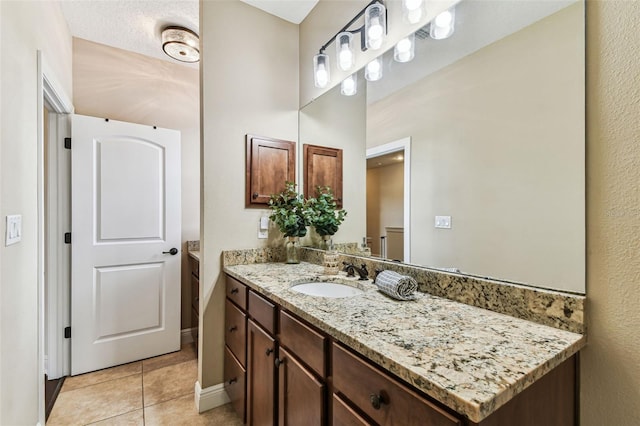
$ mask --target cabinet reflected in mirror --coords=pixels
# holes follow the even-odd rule
[[[390,237],[387,229],[403,228],[405,236],[403,258],[410,263],[433,268],[456,269],[466,274],[579,293],[585,292],[584,73],[584,4],[580,2],[536,1],[464,1],[456,7],[456,32],[447,40],[434,40],[419,31],[416,37],[415,59],[408,63],[393,62],[393,51],[383,55],[384,79],[366,84],[366,95],[361,98],[367,116],[348,115],[351,136],[359,133],[355,128],[364,129],[365,138],[351,137],[341,147],[345,156],[361,155],[362,167],[344,167],[344,191],[354,190],[349,182],[364,180],[366,175],[365,151],[402,139],[410,138],[410,180],[403,189],[410,199],[407,211],[397,212],[398,194],[380,196],[381,182],[387,186],[400,173],[379,167],[376,179],[367,176],[366,195],[378,192],[378,203],[368,196],[364,204],[370,206],[348,216],[347,221],[365,221],[373,252],[381,255],[380,236]],[[320,120],[327,110],[340,110],[342,102],[353,104],[353,99],[335,95],[336,87],[301,110],[300,142],[314,143],[326,129],[336,135],[334,123]],[[437,227],[437,217],[449,218],[449,227]],[[345,242],[338,231],[334,241]],[[370,211],[375,203],[379,211]]]

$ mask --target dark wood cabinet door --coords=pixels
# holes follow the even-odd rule
[[[250,319],[247,330],[247,425],[252,426],[271,426],[275,424],[275,370],[276,344],[274,339]]]
[[[333,192],[338,208],[342,208],[343,202],[343,194],[342,187],[343,179],[342,164],[343,162],[342,157],[343,153],[342,149],[333,148],[304,144],[304,193],[306,198],[316,197],[316,190],[317,186],[329,186]]]
[[[224,386],[231,403],[239,417],[243,420],[243,424],[246,420],[245,401],[246,389],[245,385],[246,381],[246,371],[240,364],[228,347],[225,347],[224,368]]]
[[[278,193],[285,189],[285,181],[295,182],[295,142],[255,136],[246,135],[246,207],[265,207],[268,203],[271,194]]]
[[[332,426],[367,426],[371,424],[367,421],[351,407],[338,396],[333,393],[332,402]]]
[[[294,426],[298,425],[319,426],[326,424],[325,419],[325,385],[321,382],[294,357],[284,349],[280,348],[278,360],[278,384],[279,394],[278,399],[279,405],[278,416],[279,426]]]

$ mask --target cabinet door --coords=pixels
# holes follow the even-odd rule
[[[312,425],[325,425],[325,385],[317,379],[288,352],[280,347],[279,354],[278,371],[279,401],[278,417],[280,426]]]
[[[333,393],[332,402],[332,426],[367,426],[371,424],[366,420],[338,396]]]
[[[271,426],[275,424],[275,351],[276,347],[275,340],[255,323],[249,319],[247,331],[247,422],[248,426]]]
[[[285,187],[285,181],[295,182],[295,142],[255,136],[246,135],[246,207],[267,207],[270,195],[282,191]]]
[[[307,198],[316,197],[316,186],[329,186],[334,194],[338,208],[342,208],[343,203],[342,186],[343,181],[342,166],[342,149],[326,147],[304,144],[304,184],[305,188],[304,193]]]

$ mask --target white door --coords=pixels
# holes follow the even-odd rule
[[[72,118],[72,196],[71,371],[74,375],[180,350],[180,260],[179,251],[181,238],[180,153],[180,131],[76,115]]]

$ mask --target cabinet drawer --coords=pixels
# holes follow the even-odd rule
[[[229,349],[228,347],[225,347],[224,370],[224,387],[229,397],[230,401],[239,417],[243,420],[243,424],[246,420],[245,413],[245,391],[246,371],[240,364]]]
[[[326,337],[300,321],[287,312],[280,311],[279,320],[280,318],[280,343],[287,348],[319,375],[324,378],[326,377],[326,363],[325,352],[327,338]]]
[[[246,342],[246,315],[237,307],[226,298],[225,305],[225,342],[226,344],[239,361],[243,367],[246,365],[246,350],[245,346]]]
[[[195,309],[196,313],[199,313],[199,279],[192,275],[191,278],[191,294],[192,308]]]
[[[248,308],[249,315],[261,326],[269,333],[273,335],[275,332],[276,306],[272,303],[252,291],[249,291]]]
[[[332,347],[333,382],[335,391],[342,395],[377,423],[387,426],[398,425],[420,425],[441,426],[461,425],[461,421],[446,412],[394,379],[374,367],[343,348],[334,343]]]
[[[370,424],[337,395],[333,393],[332,400],[332,426],[367,426]]]
[[[192,275],[193,275],[197,278],[199,278],[199,261],[190,256],[188,257],[189,263],[189,267]]]
[[[231,300],[238,305],[241,309],[246,311],[247,305],[247,287],[239,281],[227,275],[226,278],[226,294],[227,298]]]

